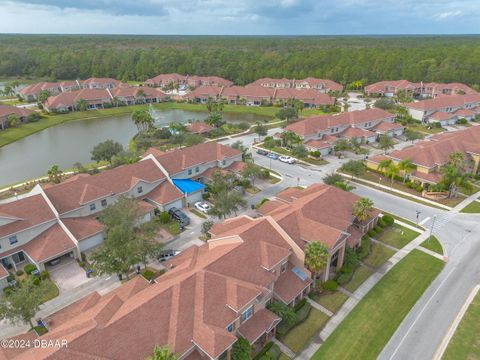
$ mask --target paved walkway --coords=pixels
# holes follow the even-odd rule
[[[293,351],[284,344],[274,337],[273,336],[272,340],[275,344],[279,346],[279,347],[282,352],[283,353],[291,359],[293,359],[296,355],[294,351]]]
[[[311,306],[320,311],[326,314],[327,316],[331,317],[335,314],[329,310],[315,301],[307,297],[307,301]]]
[[[468,197],[452,209],[452,212],[459,213],[461,210],[472,202],[476,200],[480,197],[480,191]]]
[[[375,243],[379,244],[388,248],[394,251],[398,251],[399,249],[386,243],[375,239],[370,237],[371,241]]]
[[[320,333],[312,339],[306,347],[296,357],[296,359],[307,360],[312,358],[321,345],[331,334],[361,300],[381,279],[386,273],[390,270],[401,260],[413,250],[417,248],[421,243],[429,237],[429,232],[425,231],[392,256],[390,259],[377,269],[352,295],[343,305],[336,314],[332,316]]]

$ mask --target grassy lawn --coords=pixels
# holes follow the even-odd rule
[[[307,163],[315,165],[325,165],[329,163],[329,162],[323,159],[315,159],[307,157],[308,158],[297,158],[300,160]],[[275,147],[270,149],[266,148],[265,149],[275,152],[282,155],[290,156],[295,158],[290,151],[284,148],[280,147]]]
[[[372,275],[373,271],[369,268],[363,265],[361,265],[355,269],[352,279],[346,284],[342,286],[350,292],[353,292],[366,280]]]
[[[348,296],[344,294],[339,291],[335,291],[337,292],[327,294],[323,294],[316,299],[315,301],[329,310],[335,313],[345,302],[348,298]]]
[[[360,360],[375,359],[408,313],[429,285],[443,268],[443,262],[418,250],[413,250],[381,279],[375,286],[360,302],[330,336],[315,354],[312,359],[327,359],[331,360],[356,359]]]
[[[59,290],[55,283],[49,280],[42,280],[45,281],[47,284],[47,290],[43,299],[42,298],[42,303],[46,302],[58,296],[59,294]]]
[[[474,201],[472,202],[461,210],[460,212],[463,213],[480,213],[480,202],[478,201]]]
[[[413,131],[417,131],[426,134],[435,134],[443,132],[443,129],[441,128],[432,127],[429,129],[425,126],[420,124],[417,124],[413,125],[408,125],[407,128]]]
[[[295,352],[299,352],[318,331],[325,325],[329,318],[326,314],[322,313],[322,312],[312,308],[306,320],[292,329],[287,334],[282,340],[285,345]]]
[[[414,222],[404,218],[398,216],[384,211],[382,211],[383,216],[384,215],[388,215],[394,218],[395,219],[410,225],[419,229],[420,230],[424,230],[424,228],[419,225],[418,225]]]
[[[431,236],[431,237],[420,244],[420,246],[435,252],[441,255],[443,255],[443,249],[440,243],[436,237],[435,236]]]
[[[290,358],[286,355],[283,353],[281,353],[278,360],[290,360]]]
[[[468,359],[472,360],[476,359],[480,359],[480,293],[478,293],[468,308],[464,316],[448,346],[442,358],[444,360],[459,360]]]
[[[396,253],[394,251],[380,244],[372,242],[370,254],[363,260],[363,262],[375,268],[381,265],[385,262],[392,256]]]
[[[393,225],[384,229],[380,234],[376,236],[376,239],[399,249],[403,248],[406,245],[418,236],[419,234],[418,232],[411,230],[400,225],[394,223]]]
[[[459,194],[458,193],[456,197],[439,200],[437,202],[447,206],[454,207],[461,203],[461,202],[467,198],[468,197]]]

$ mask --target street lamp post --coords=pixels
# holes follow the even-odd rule
[[[432,235],[434,227],[435,221],[437,216],[435,215],[433,215],[432,223],[430,231],[430,235],[428,241],[430,242]]]
[[[421,213],[421,211],[417,210],[416,211],[416,222],[418,227],[419,221],[419,217]]]

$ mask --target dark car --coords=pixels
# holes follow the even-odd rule
[[[164,250],[159,254],[158,259],[161,263],[162,262],[166,261],[181,253],[181,251],[179,250],[167,249],[169,250]]]
[[[168,212],[172,219],[178,222],[182,228],[190,224],[190,219],[184,212],[179,209],[175,207],[172,207]]]
[[[256,153],[260,155],[267,156],[268,154],[268,152],[262,149],[257,149]]]
[[[278,155],[274,153],[268,153],[267,156],[269,158],[276,160],[279,158],[279,155]]]

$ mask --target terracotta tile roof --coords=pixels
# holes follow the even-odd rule
[[[218,223],[216,223],[211,227],[210,232],[213,236],[219,236],[231,230],[239,227],[246,224],[250,224],[252,220],[253,219],[249,217],[245,215],[246,216],[241,216],[229,219],[226,219],[225,221]]]
[[[195,121],[195,122],[187,124],[186,127],[189,132],[196,134],[204,134],[209,132],[213,130],[213,127],[201,121]]]
[[[46,108],[50,110],[58,108],[69,107],[73,107],[80,99],[86,100],[90,104],[94,104],[106,102],[110,102],[112,98],[110,94],[107,90],[103,89],[94,89],[84,88],[86,89],[77,90],[69,92],[64,92],[59,94],[55,96],[51,96],[46,100],[44,104]]]
[[[444,96],[440,96],[436,98],[419,101],[405,104],[406,107],[425,111],[430,110],[437,110],[448,107],[463,107],[467,104],[473,104],[480,105],[480,93],[471,93],[473,94],[460,95]]]
[[[284,89],[277,89],[275,93],[274,100],[279,99],[283,100],[294,99],[300,100],[307,103],[319,106],[322,105],[333,105],[335,101],[333,98],[328,95],[313,89],[298,89],[286,88]]]
[[[431,183],[438,183],[442,178],[442,174],[437,172],[428,173],[418,172],[420,171],[415,171],[410,175],[414,178],[415,178]]]
[[[428,168],[431,168],[437,165],[441,166],[447,163],[449,159],[449,155],[453,152],[458,151],[464,153],[471,153],[480,154],[480,127],[473,127],[463,130],[435,135],[428,141],[421,141],[412,146],[399,150],[392,151],[389,157],[400,160],[409,158],[414,164]]]
[[[413,90],[419,88],[420,84],[411,82],[407,80],[398,80],[394,81],[382,81],[369,85],[365,87],[365,92],[370,93],[378,93],[382,94],[390,92],[396,93],[400,90]]]
[[[167,95],[159,89],[150,87],[140,86],[119,86],[110,90],[111,94],[115,97],[121,98],[129,98],[130,100],[139,99],[140,97],[138,92],[143,91],[145,99],[161,99],[167,97]]]
[[[84,204],[96,199],[126,192],[137,184],[139,180],[151,183],[162,180],[165,176],[152,160],[145,160],[136,163],[122,166],[91,176],[80,178],[74,181],[65,182],[60,184],[45,188],[45,192],[59,213],[64,213],[78,208]]]
[[[450,113],[438,111],[428,116],[430,117],[428,118],[439,121],[449,120],[457,117],[456,116],[454,113]]]
[[[47,204],[42,195],[38,194],[21,199],[8,203],[0,204],[0,218],[12,219],[13,221],[4,225],[0,226],[0,238],[5,236],[10,235],[29,228],[55,219],[55,215]]]
[[[348,230],[348,231],[350,235],[347,239],[348,246],[352,248],[354,248],[358,245],[359,245],[361,239],[364,234],[356,227],[354,226],[350,226]],[[375,215],[378,216],[378,213]]]
[[[214,142],[205,143],[179,149],[172,150],[159,155],[155,155],[155,157],[171,176],[175,175],[185,169],[202,164],[215,161],[220,161],[226,158],[231,158],[240,155],[240,151],[224,145]]]
[[[469,109],[458,109],[454,114],[460,117],[474,117],[476,113],[473,111]]]
[[[294,266],[288,262],[286,271],[280,275],[278,279],[275,283],[274,291],[276,296],[278,296],[284,303],[288,304],[299,294],[313,282],[308,275],[305,280],[300,279],[293,271]]]
[[[26,96],[31,95],[36,95],[40,93],[41,91],[46,90],[60,91],[59,86],[60,88],[60,84],[56,82],[40,82],[38,83],[29,85],[23,88],[19,91],[21,94]]]
[[[168,204],[178,199],[183,198],[183,194],[172,184],[169,181],[165,180],[153,190],[149,192],[146,198],[151,200],[159,204],[163,205]]]
[[[312,139],[305,142],[305,145],[309,147],[318,149],[331,148],[332,146],[332,144],[328,142],[321,140],[316,140]]]
[[[283,79],[263,78],[259,79],[253,82],[252,84],[268,87],[289,88],[300,87],[305,84],[307,86],[311,88],[322,89],[326,91],[341,91],[343,88],[343,86],[331,80],[325,79],[321,79],[310,77],[306,77],[308,78],[298,80],[282,78]]]
[[[121,85],[121,81],[111,78],[100,78],[92,77],[80,82],[85,86],[97,85],[104,86],[108,86],[115,87]]]
[[[79,242],[84,239],[94,235],[102,232],[104,228],[102,224],[96,219],[96,216],[87,216],[83,217],[77,217],[65,218],[61,219],[61,220]]]
[[[277,324],[281,321],[281,318],[267,309],[263,309],[258,311],[247,321],[240,326],[238,330],[240,334],[252,344],[262,335],[269,332]]]
[[[176,82],[186,81],[186,76],[175,73],[171,73],[173,74],[160,74],[152,78],[145,81],[146,84],[167,84],[171,82],[175,83]]]
[[[215,98],[221,94],[222,90],[222,88],[217,86],[200,86],[195,89],[191,92],[189,94],[185,95],[185,98],[189,98],[189,99],[209,97]]]
[[[395,130],[404,129],[405,127],[399,123],[383,121],[381,122],[373,128],[375,131],[380,132],[387,132],[390,130]]]
[[[0,279],[7,277],[9,274],[5,268],[4,268],[3,264],[0,263]]]
[[[341,133],[340,132],[340,137],[348,138],[348,139],[365,137],[365,138],[377,135],[374,132],[360,128],[350,127]]]
[[[233,163],[228,166],[224,168],[225,170],[235,172],[237,173],[243,171],[245,168],[247,164],[245,162],[241,161],[234,161]]]
[[[0,118],[7,117],[13,114],[18,116],[19,117],[26,117],[31,114],[35,112],[33,111],[28,109],[15,107],[15,106],[0,104]]]
[[[391,160],[390,157],[389,157],[385,155],[376,155],[368,158],[368,161],[376,163],[379,163],[384,160]]]

